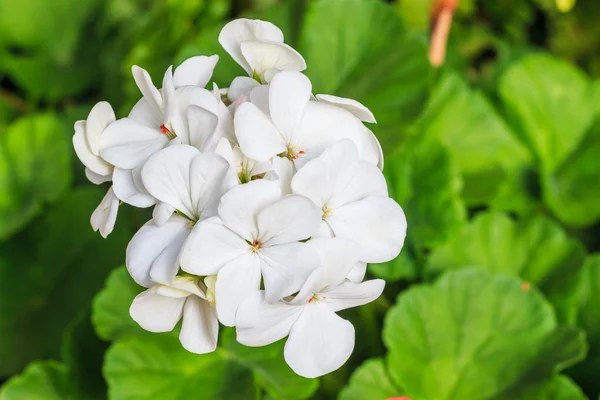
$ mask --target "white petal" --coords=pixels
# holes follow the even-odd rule
[[[317,304],[309,304],[304,310],[292,328],[284,350],[284,356],[287,363],[298,375],[309,378],[319,377],[335,370],[342,366],[349,358],[354,347],[355,330],[351,323],[343,319],[327,308]]]
[[[164,120],[162,111],[158,112],[156,110],[146,99],[142,97],[134,106],[127,117],[139,124],[152,129],[158,129],[163,124]]]
[[[319,266],[319,257],[315,248],[309,243],[304,243],[297,242],[263,248],[258,253],[262,262],[261,267],[264,281],[266,300],[272,303],[277,301],[300,290],[310,274]]]
[[[321,102],[311,101],[306,108],[300,129],[297,135],[297,147],[315,155],[319,154],[327,147],[345,138],[352,140],[358,149],[360,159],[375,165],[379,164],[380,155],[378,146],[373,140],[372,133],[363,125],[359,119],[344,109]]]
[[[287,143],[294,143],[294,135],[300,124],[311,95],[312,86],[310,81],[306,76],[299,72],[291,71],[285,71],[276,75],[271,83],[269,90],[269,108],[272,121],[284,137]]]
[[[107,175],[101,175],[97,174],[90,170],[86,167],[85,170],[85,175],[88,180],[92,183],[98,185],[112,180],[112,173]]]
[[[190,167],[193,159],[200,155],[200,151],[194,147],[186,145],[175,145],[164,149],[150,157],[144,166],[141,174],[143,183],[147,191],[157,199],[166,203],[185,214],[191,219],[197,219],[195,212],[195,208],[191,198],[190,187],[191,182]]]
[[[265,115],[270,117],[269,100],[269,92],[270,90],[268,85],[259,85],[250,91],[248,96],[248,100],[253,104],[257,106]]]
[[[251,242],[258,238],[258,229],[256,223],[256,219],[260,211],[268,205],[273,203],[281,197],[281,193],[278,183],[274,181],[256,180],[243,185],[239,185],[233,188],[221,198],[221,202],[218,207],[218,214],[221,219],[223,224],[243,238]]]
[[[348,274],[347,277],[348,280],[353,283],[361,283],[365,277],[367,268],[367,264],[363,262],[359,262],[355,264],[355,265]]]
[[[131,305],[129,311],[132,319],[140,325],[144,329],[151,332],[168,332],[172,330],[180,319],[182,314],[185,298],[176,298],[166,297],[156,293],[156,286],[143,292],[136,296]]]
[[[73,137],[73,144],[76,154],[81,162],[89,169],[96,174],[104,176],[112,174],[113,166],[93,153],[86,139],[87,123],[86,121],[78,121],[75,125],[75,133]]]
[[[210,353],[216,349],[218,337],[219,326],[215,309],[209,305],[207,301],[195,296],[189,296],[186,301],[183,312],[183,320],[179,337],[181,343],[185,349],[193,353],[200,354]]]
[[[169,139],[156,126],[155,130],[142,125],[128,118],[124,118],[109,125],[102,135],[101,139],[102,145],[101,156],[107,161],[117,167],[124,169],[132,169],[141,165],[153,154],[167,146]]]
[[[269,303],[265,301],[264,291],[256,291],[248,296],[239,306],[235,317],[236,337],[238,342],[247,346],[264,346],[275,342],[285,337],[289,334],[291,327],[298,317],[302,310],[302,306],[292,305],[283,302]]]
[[[154,109],[157,114],[162,114],[162,97],[160,93],[153,83],[150,76],[147,71],[139,67],[134,65],[132,68],[132,73],[135,81],[143,96],[151,107]]]
[[[319,289],[329,287],[335,287],[344,281],[346,277],[358,261],[360,254],[360,250],[356,244],[349,240],[345,239],[339,238],[324,238],[314,239],[309,242],[318,250],[323,273],[321,275],[320,283],[321,285]]]
[[[211,146],[216,146],[214,142],[216,138],[214,136],[218,121],[217,115],[199,106],[192,105],[188,107],[188,114],[187,114],[189,130],[189,144],[204,152],[212,150]]]
[[[234,326],[235,322],[235,315],[239,305],[247,296],[260,288],[261,274],[260,262],[255,254],[248,253],[229,262],[218,272],[216,284],[216,306],[219,319],[221,323],[227,326]]]
[[[170,126],[169,124],[173,121],[178,108],[177,101],[173,79],[172,66],[169,66],[163,77],[162,95],[163,101],[163,109],[164,115],[163,122],[166,126]]]
[[[283,195],[287,195],[292,193],[291,182],[294,175],[295,171],[294,163],[290,160],[286,158],[280,157],[274,157],[272,161],[273,170],[265,175],[264,179],[278,181]]]
[[[354,202],[337,209],[326,218],[336,236],[354,241],[361,249],[360,261],[369,262],[377,263],[389,261],[398,255],[403,245],[406,234],[406,218],[401,208],[393,199],[379,196],[371,196],[356,202]]]
[[[182,139],[184,143],[189,144],[190,138],[188,127],[188,110],[191,105],[199,106],[215,114],[218,114],[218,102],[210,91],[196,86],[185,86],[177,89],[176,92],[176,110],[172,118],[171,122],[175,134]]]
[[[319,227],[321,222],[321,211],[308,198],[297,195],[289,195],[265,207],[257,216],[257,223],[260,239],[264,246],[269,246],[298,241],[307,239],[315,233]]]
[[[102,237],[106,238],[113,230],[117,216],[119,204],[119,200],[115,195],[111,186],[101,202],[92,214],[91,219],[91,224],[95,232],[99,230]]]
[[[223,157],[213,153],[206,153],[199,155],[193,159],[190,168],[190,176],[192,177],[190,191],[194,211],[199,218],[203,219],[217,215],[217,208],[223,195],[228,192],[231,188],[238,184],[238,177],[229,164]]]
[[[199,286],[200,282],[200,277],[188,276],[182,275],[184,276],[177,276],[173,279],[171,284],[168,286],[161,285],[159,288],[159,294],[163,288],[167,288],[171,290],[175,290],[180,292],[185,293],[185,296],[192,294],[206,300],[206,295],[203,289]],[[177,297],[183,297],[181,296],[174,296]]]
[[[237,101],[240,96],[249,96],[251,90],[257,87],[262,85],[254,79],[249,77],[241,76],[234,78],[231,84],[228,91],[228,99],[233,103]]]
[[[233,116],[228,107],[220,100],[217,107],[218,123],[215,132],[214,136],[219,139],[224,138],[228,139],[231,143],[237,143],[234,131],[234,123]]]
[[[250,247],[245,240],[224,226],[218,217],[214,217],[196,223],[181,251],[179,262],[183,270],[189,273],[202,276],[213,275],[217,273],[226,263],[249,252]]]
[[[331,95],[323,94],[317,94],[316,97],[318,101],[325,102],[345,109],[350,112],[362,121],[370,123],[377,123],[373,114],[369,109],[359,102],[355,100],[346,98],[339,97]]]
[[[113,123],[116,119],[114,112],[109,103],[105,102],[99,102],[93,107],[88,116],[86,123],[86,139],[93,154],[99,157],[101,145],[100,138],[103,131],[107,128],[109,124]]]
[[[218,41],[237,63],[243,67],[251,77],[253,73],[252,69],[242,54],[241,49],[241,42],[248,40],[264,40],[276,42],[283,42],[283,34],[279,28],[269,22],[257,20],[252,20],[240,18],[232,21],[224,26],[219,35]]]
[[[318,207],[326,206],[331,209],[362,199],[368,196],[388,196],[387,186],[384,176],[377,167],[369,163],[359,161],[357,149],[353,142],[348,139],[344,139],[327,148],[318,158],[310,161],[303,166],[294,177],[292,184],[292,190],[296,193],[309,197]]]
[[[286,143],[283,137],[272,122],[258,107],[251,103],[245,101],[237,110],[234,117],[234,124],[236,136],[242,150],[247,156],[258,161],[267,161],[271,158],[287,150]]]
[[[369,129],[368,129],[371,134],[372,141],[378,150],[379,156],[379,161],[377,164],[378,167],[382,172],[384,168],[384,157],[383,150],[380,143],[378,139],[373,132]]]
[[[189,220],[174,214],[163,226],[159,227],[152,221],[147,222],[133,237],[127,247],[126,254],[126,266],[133,279],[142,286],[148,287],[152,285],[151,272],[158,278],[166,278],[160,283],[169,284],[176,273],[179,266],[177,257],[183,242],[190,232]]]
[[[158,202],[153,210],[153,220],[156,225],[159,226],[163,226],[175,211],[175,208],[163,202]]]
[[[269,82],[276,71],[302,71],[306,69],[306,64],[304,59],[298,52],[288,45],[283,43],[275,42],[248,40],[241,43],[241,51],[252,71],[262,78],[263,83]]]
[[[141,182],[139,177],[142,168],[139,167],[132,170],[124,170],[126,169],[115,168],[113,175],[113,189],[116,195],[121,201],[139,208],[144,208],[152,206],[156,203],[156,199],[149,194]]]
[[[320,295],[322,303],[328,306],[331,310],[335,312],[354,307],[357,307],[371,302],[377,299],[381,294],[385,286],[385,281],[381,279],[376,279],[358,283],[345,282],[333,289],[326,292]]]
[[[212,76],[215,67],[219,59],[217,55],[211,56],[197,56],[189,58],[176,68],[173,79],[175,87],[190,85],[204,88],[207,84]]]

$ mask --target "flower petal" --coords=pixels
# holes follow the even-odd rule
[[[349,358],[354,347],[355,331],[351,323],[343,319],[327,308],[317,304],[308,304],[292,328],[284,349],[284,357],[288,365],[299,375],[309,378],[319,377],[335,370],[342,366]]]
[[[86,121],[78,121],[75,125],[75,133],[73,137],[73,144],[76,154],[85,167],[97,174],[102,176],[111,175],[113,168],[113,166],[93,153],[86,139],[86,132],[88,128],[88,125]]]
[[[331,310],[335,312],[354,307],[357,307],[371,302],[377,299],[381,294],[385,286],[385,281],[381,279],[376,279],[358,283],[344,282],[337,287],[322,294],[321,298],[322,303],[328,306]]]
[[[270,117],[269,102],[269,92],[270,90],[268,85],[259,85],[250,91],[248,96],[248,100],[253,104],[257,106],[266,116]]]
[[[181,318],[186,298],[175,298],[163,296],[157,293],[156,286],[143,292],[136,296],[131,305],[129,311],[132,319],[140,325],[144,329],[151,332],[168,332],[173,330],[177,323]]]
[[[357,283],[357,284],[362,282],[366,274],[367,266],[367,264],[363,262],[359,262],[355,264],[355,265],[348,274],[347,277],[348,280],[353,283]]]
[[[310,80],[300,72],[290,71],[285,71],[276,75],[271,82],[269,89],[269,105],[270,115],[273,122],[285,139],[287,144],[294,143],[294,136],[301,123],[306,108],[310,99],[312,87]]]
[[[234,117],[234,124],[236,136],[242,150],[247,156],[258,161],[267,161],[278,154],[285,152],[287,150],[286,143],[283,137],[269,118],[256,106],[248,101],[239,106]]]
[[[191,185],[190,189],[191,199],[195,214],[201,219],[203,219],[217,215],[218,206],[224,194],[228,192],[231,188],[238,184],[238,179],[237,175],[226,160],[222,157],[214,153],[206,153],[196,156],[192,161],[190,167]]]
[[[91,150],[94,155],[99,156],[101,145],[100,138],[102,133],[107,127],[117,119],[111,106],[108,102],[103,101],[96,104],[89,113],[86,123],[86,139]]]
[[[217,273],[226,263],[249,252],[250,248],[244,239],[224,226],[219,218],[214,217],[196,223],[187,240],[182,247],[179,260],[182,269],[189,273],[202,276],[213,275]]]
[[[262,78],[263,83],[268,83],[278,71],[302,71],[306,69],[306,63],[303,57],[298,52],[288,45],[283,43],[277,42],[249,40],[241,42],[240,46],[242,54],[253,72]]]
[[[162,125],[164,120],[162,110],[159,114],[154,107],[150,105],[146,99],[142,97],[134,106],[130,112],[127,118],[132,120],[139,124],[152,129],[155,130]]]
[[[265,295],[268,302],[272,303],[278,301],[284,297],[299,291],[309,276],[319,265],[319,257],[316,249],[309,243],[296,242],[264,248],[259,251],[259,256],[262,262],[261,267],[265,288]]]
[[[211,56],[197,56],[189,58],[182,62],[176,69],[174,73],[173,79],[175,87],[186,86],[196,86],[204,88],[208,83],[213,73],[215,67],[219,59],[218,55]]]
[[[292,194],[291,182],[293,177],[296,170],[293,162],[286,158],[280,157],[276,157],[272,159],[272,170],[265,175],[264,179],[269,180],[274,180],[278,182],[280,186],[282,194],[285,195]]]
[[[229,262],[218,272],[216,283],[216,306],[219,319],[222,324],[228,326],[234,326],[236,312],[241,302],[249,295],[260,288],[261,274],[260,262],[258,258],[255,254],[248,253]]]
[[[217,318],[216,309],[210,306],[208,302],[196,296],[189,296],[186,301],[183,312],[183,320],[179,337],[181,343],[186,350],[196,354],[202,354],[209,353],[215,350],[217,345],[219,325]]]
[[[385,262],[391,260],[397,256],[402,248],[406,234],[406,218],[401,208],[393,199],[380,196],[370,196],[337,209],[328,216],[327,220],[336,236],[354,241],[361,248],[360,261],[376,263]]]
[[[159,91],[155,86],[152,81],[150,76],[147,71],[135,65],[132,68],[132,72],[135,82],[143,96],[151,107],[154,109],[155,113],[159,115],[162,114],[162,97]]]
[[[242,54],[241,49],[241,42],[249,40],[264,40],[276,42],[283,42],[283,34],[279,28],[270,22],[240,18],[232,21],[224,26],[219,35],[218,41],[237,63],[244,68],[250,77],[253,73],[252,69]]]
[[[179,266],[178,259],[179,250],[190,231],[189,220],[174,214],[163,226],[159,227],[152,221],[147,222],[133,237],[127,246],[126,255],[126,266],[133,279],[142,286],[149,287],[154,283],[152,278],[163,278],[161,283],[170,284],[169,279],[175,276]]]
[[[214,113],[196,105],[189,105],[187,114],[189,131],[189,144],[204,152],[213,150],[218,138],[214,136],[218,123],[218,117]]]
[[[106,182],[110,182],[112,179],[112,173],[107,175],[100,175],[95,173],[86,167],[85,170],[85,175],[88,180],[92,183],[98,185],[99,185]]]
[[[372,134],[361,122],[361,121],[349,112],[341,108],[326,103],[315,101],[311,101],[306,108],[303,120],[297,136],[297,146],[316,155],[320,154],[324,149],[344,138],[352,140],[355,144],[359,152],[359,156],[360,160],[368,162],[374,165],[378,165],[380,156],[378,145],[373,140]]]
[[[238,342],[247,346],[264,346],[275,342],[287,336],[293,324],[297,319],[303,308],[301,306],[291,305],[284,302],[268,303],[265,299],[264,291],[256,291],[245,298],[238,308],[235,319],[236,333],[236,337]]]
[[[163,77],[162,95],[163,101],[163,122],[165,126],[170,126],[170,123],[176,121],[173,121],[178,108],[177,101],[173,79],[172,66],[169,66]]]
[[[160,226],[164,225],[175,211],[175,208],[163,202],[157,202],[153,210],[153,220],[156,225]]]
[[[257,220],[260,241],[266,246],[270,246],[298,241],[307,239],[315,233],[321,224],[321,212],[310,199],[297,195],[289,195],[267,206],[258,213]]]
[[[239,185],[233,188],[222,197],[218,209],[218,214],[223,222],[223,224],[243,238],[251,242],[258,238],[258,229],[256,223],[257,216],[261,210],[281,197],[281,192],[277,181],[257,180],[243,185]]]
[[[262,85],[254,79],[248,77],[242,76],[238,76],[232,81],[228,91],[228,99],[233,103],[237,101],[240,96],[249,96],[251,90],[257,87]]]
[[[101,236],[105,238],[113,231],[117,216],[119,204],[119,200],[115,195],[111,186],[101,202],[92,214],[91,219],[91,224],[94,231],[100,231]]]
[[[331,95],[323,94],[317,94],[316,97],[318,101],[325,102],[344,109],[348,111],[354,115],[362,121],[370,123],[377,123],[373,114],[369,109],[359,102],[355,100],[346,98],[339,97]]]
[[[174,132],[185,144],[190,144],[190,132],[188,126],[188,110],[191,105],[199,106],[214,114],[218,114],[218,107],[219,103],[211,92],[202,88],[194,86],[184,86],[177,89],[175,95],[176,110],[175,110],[171,121]]]
[[[156,199],[149,194],[143,184],[141,184],[139,176],[143,168],[139,167],[132,170],[128,170],[117,168],[115,168],[113,175],[113,189],[117,197],[122,201],[135,207],[144,208],[150,207],[156,203]]]
[[[113,123],[105,130],[101,138],[102,146],[101,154],[102,158],[119,168],[126,169],[132,169],[141,165],[153,154],[167,146],[169,139],[160,131],[158,125],[155,129],[151,129],[128,118],[124,118]]]
[[[157,199],[168,204],[186,215],[189,219],[197,219],[197,215],[195,215],[195,207],[192,201],[190,184],[192,183],[190,172],[191,163],[194,158],[200,155],[200,151],[194,147],[186,145],[175,145],[164,149],[151,156],[143,167],[141,175],[143,183],[149,193]]]

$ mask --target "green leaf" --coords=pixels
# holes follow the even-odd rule
[[[89,399],[99,399],[106,398],[107,385],[102,376],[102,367],[105,351],[108,347],[107,343],[100,340],[95,333],[89,317],[89,313],[84,313],[73,321],[66,331],[63,340],[61,352],[63,361],[71,373],[75,387]]]
[[[105,286],[96,296],[93,301],[92,320],[95,330],[99,337],[105,340],[113,340],[126,335],[139,335],[145,332],[129,315],[129,308],[133,300],[143,289],[133,281],[125,267],[124,266],[112,271],[106,282]]]
[[[503,185],[530,162],[528,152],[514,136],[514,134],[481,93],[470,89],[464,81],[456,74],[448,73],[441,78],[433,91],[427,106],[416,125],[416,129],[419,134],[437,137],[447,146],[456,162],[464,179],[463,195],[469,205],[481,205],[492,201],[498,194]]]
[[[89,216],[103,197],[102,188],[82,188],[73,192],[56,206],[51,208],[29,229],[0,245],[0,330],[3,334],[0,343],[0,377],[17,372],[32,360],[42,357],[57,357],[63,331],[74,318],[89,309],[91,300],[112,268],[122,262],[125,246],[132,233],[118,226],[106,241],[89,226]]]
[[[418,30],[426,33],[430,28],[430,23],[433,5],[437,3],[437,2],[433,0],[395,0],[395,8],[406,24],[409,28]],[[458,2],[458,6],[457,10],[459,14],[466,15],[472,14],[475,10],[476,6],[474,0],[464,0]]]
[[[63,126],[58,118],[51,114],[43,114],[20,119],[12,124],[0,137],[0,241],[20,229],[39,213],[45,203],[55,201],[62,195],[69,185],[71,180],[70,160],[71,146],[63,132]]]
[[[585,345],[582,334],[573,329],[559,330],[551,307],[536,290],[523,290],[519,281],[513,278],[476,270],[461,270],[447,273],[432,286],[415,287],[401,294],[396,304],[388,313],[385,323],[383,337],[389,352],[389,372],[395,382],[403,387],[409,397],[428,399],[490,399],[501,395],[508,390],[518,391],[552,378],[553,374],[585,355]],[[532,370],[541,364],[545,366],[537,375],[532,375]],[[557,354],[546,354],[550,348]],[[532,380],[522,382],[524,375]],[[566,351],[556,351],[566,346]]]
[[[313,84],[313,93],[333,94],[357,100],[369,107],[379,122],[372,127],[385,149],[391,150],[402,138],[402,134],[422,107],[426,98],[432,70],[427,59],[427,44],[425,38],[412,36],[403,29],[401,21],[391,7],[379,1],[345,0],[321,0],[309,4],[301,32],[299,50],[306,60],[308,68],[306,72]]]
[[[544,176],[543,183],[543,193],[544,199],[557,217],[568,224],[577,226],[588,225],[600,219],[600,187],[598,183],[600,179],[600,165],[597,160],[600,155],[600,122],[596,122],[580,145],[558,169],[552,174]]]
[[[586,253],[584,247],[576,240],[568,237],[561,227],[544,217],[536,216],[516,221],[501,213],[488,212],[479,214],[444,246],[434,250],[427,261],[426,272],[431,275],[445,270],[469,267],[474,267],[492,272],[521,278],[538,287],[554,305],[561,321],[573,321],[575,312],[576,290]]]
[[[271,397],[279,399],[301,399],[310,397],[318,387],[318,380],[309,380],[298,376],[290,370],[283,360],[283,343],[260,348],[249,348],[233,343],[228,346],[221,345],[215,352],[202,355],[196,355],[185,350],[175,336],[154,336],[124,337],[117,342],[107,351],[104,372],[109,384],[109,397],[116,400],[131,399],[141,400],[148,399],[185,399],[192,398],[200,400],[235,399],[244,399],[255,398],[257,390],[265,389]]]
[[[33,97],[54,100],[76,93],[86,86],[94,77],[95,63],[97,54],[88,41],[89,35],[84,34],[89,19],[98,4],[98,0],[56,0],[49,5],[45,0],[0,0],[0,52],[1,66],[15,82]]]
[[[587,400],[587,397],[582,393],[580,388],[571,380],[567,377],[562,375],[557,375],[553,379],[538,386],[533,387],[521,393],[520,399],[535,400]]]
[[[389,282],[398,281],[404,279],[411,280],[417,278],[417,267],[414,259],[409,253],[410,251],[407,245],[405,246],[399,256],[389,262],[378,264],[369,264],[368,269],[373,275]]]
[[[401,149],[387,157],[384,173],[388,182],[390,194],[402,207],[409,222],[409,238],[416,247],[420,248],[436,246],[447,241],[458,228],[464,223],[466,216],[465,206],[460,196],[462,181],[459,173],[446,147],[441,144],[434,138],[421,136],[409,142]]]
[[[383,359],[379,358],[375,358],[366,361],[354,371],[347,386],[340,392],[339,400],[381,400],[393,397],[397,397],[403,392],[393,382],[388,375],[387,368]]]
[[[581,290],[577,316],[577,325],[586,331],[589,345],[589,355],[582,363],[575,365],[567,373],[577,381],[591,398],[596,398],[600,392],[600,383],[598,379],[598,371],[600,371],[600,307],[598,306],[600,303],[600,254],[594,254],[587,259],[585,264],[583,276],[581,280]]]
[[[66,366],[60,362],[52,361],[36,361],[27,367],[23,373],[12,378],[1,387],[0,394],[0,400],[78,400],[83,398],[74,386]]]
[[[527,145],[535,157],[543,174],[555,171],[581,143],[596,114],[597,106],[592,100],[595,90],[586,76],[567,62],[545,55],[533,55],[524,58],[509,68],[500,79],[499,93],[523,143]]]

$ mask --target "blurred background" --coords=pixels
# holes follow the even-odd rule
[[[287,0],[0,0],[0,396],[0,400],[90,399],[325,399],[360,400],[598,399],[600,392],[600,185],[600,4],[597,0]],[[282,28],[287,42],[305,57],[315,93],[327,93],[356,99],[372,109],[379,123],[370,127],[380,139],[386,156],[385,174],[393,197],[404,207],[410,228],[402,254],[390,263],[369,266],[368,276],[387,279],[385,294],[373,304],[341,313],[357,327],[356,347],[353,356],[340,370],[316,380],[300,379],[282,362],[282,342],[257,350],[236,345],[233,331],[223,330],[218,351],[201,357],[184,351],[173,334],[145,334],[128,316],[129,303],[140,290],[123,269],[125,248],[132,235],[150,216],[150,211],[121,206],[115,231],[105,240],[92,230],[88,219],[107,189],[89,184],[72,148],[73,124],[101,100],[110,101],[120,119],[141,96],[130,74],[133,63],[147,69],[157,84],[167,67],[194,55],[220,55],[213,79],[222,88],[243,72],[218,45],[217,36],[224,23],[239,16],[268,20]]]

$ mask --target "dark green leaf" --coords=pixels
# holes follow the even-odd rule
[[[68,373],[68,369],[64,364],[54,361],[36,361],[27,367],[23,373],[12,378],[8,382],[4,384],[0,390],[0,400],[78,400],[82,399],[81,394],[76,389]]]

